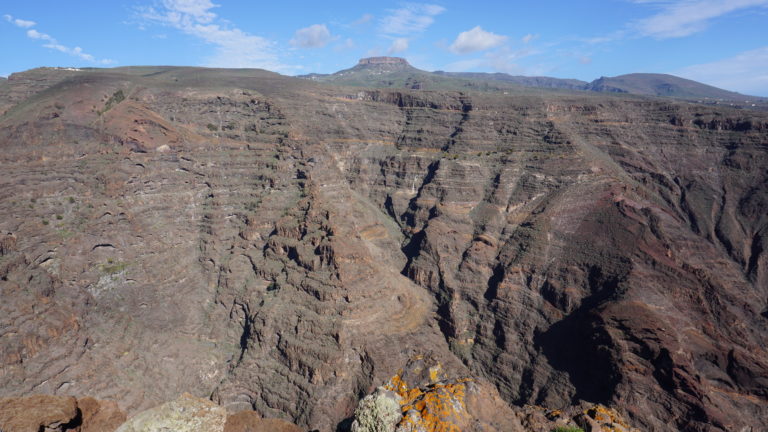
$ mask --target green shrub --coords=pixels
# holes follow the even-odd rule
[[[582,428],[574,426],[559,426],[555,428],[550,432],[585,432]]]
[[[107,264],[103,264],[99,266],[100,270],[105,274],[114,275],[123,271],[127,268],[128,264],[124,262],[113,262],[109,259]]]
[[[122,90],[118,90],[110,97],[106,104],[104,111],[105,112],[112,108],[114,105],[118,104],[124,100],[125,96]]]

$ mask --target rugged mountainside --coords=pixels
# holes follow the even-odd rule
[[[0,397],[42,393],[115,400],[130,414],[174,399],[183,391],[210,398],[233,411],[248,409],[324,431],[348,426],[359,400],[395,375],[412,357],[427,354],[453,375],[489,382],[510,406],[539,405],[555,410],[586,402],[608,404],[641,430],[726,431],[763,429],[768,412],[768,114],[648,98],[548,92],[504,94],[340,88],[261,71],[147,67],[75,71],[40,69],[12,75],[0,88],[0,223]]]

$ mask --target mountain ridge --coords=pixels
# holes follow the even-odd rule
[[[298,77],[316,81],[355,86],[392,87],[441,90],[452,89],[470,89],[484,91],[501,91],[508,90],[513,86],[536,88],[613,93],[623,93],[646,96],[667,97],[698,102],[721,103],[737,103],[742,107],[751,107],[751,103],[768,105],[768,98],[746,95],[668,74],[646,73],[633,73],[610,77],[601,77],[590,82],[574,79],[533,76],[512,75],[505,73],[425,71],[411,66],[406,59],[397,57],[370,57],[361,59],[354,67],[338,71],[332,74],[317,74],[299,75]],[[389,66],[382,69],[381,64]]]

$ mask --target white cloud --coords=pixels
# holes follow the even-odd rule
[[[410,3],[401,8],[393,10],[388,10],[389,14],[380,20],[380,29],[382,33],[390,35],[402,35],[402,36],[420,33],[427,29],[434,21],[434,17],[445,11],[445,8],[432,4],[426,4]]]
[[[5,14],[7,15],[3,15],[3,18],[7,21],[21,28],[28,28],[32,27],[36,25],[36,22],[27,20],[13,18],[11,15]]]
[[[303,48],[321,48],[328,44],[332,39],[331,34],[325,24],[316,24],[308,27],[297,30],[294,35],[293,39],[289,40],[292,46]]]
[[[115,62],[109,59],[97,59],[92,55],[84,52],[82,48],[78,46],[71,48],[58,42],[56,39],[48,34],[30,28],[25,32],[27,37],[44,42],[43,47],[55,50],[92,63],[107,65]],[[37,25],[34,21],[15,19],[10,15],[7,14],[2,17],[7,21],[21,28],[27,28]]]
[[[44,33],[39,32],[35,29],[31,29],[26,32],[26,34],[29,38],[43,40],[50,41],[54,39],[51,36]]]
[[[708,63],[689,66],[673,72],[676,75],[709,84],[718,87],[747,94],[768,96],[768,46],[740,53],[735,56]]]
[[[389,54],[394,54],[402,52],[407,50],[409,46],[409,40],[406,38],[397,38],[393,40],[393,41],[390,47],[387,52]]]
[[[163,0],[163,3],[166,8],[174,13],[178,14],[179,18],[190,18],[198,23],[205,24],[209,23],[215,20],[217,15],[209,10],[215,7],[219,7],[219,5],[214,4],[209,0]]]
[[[275,43],[265,38],[250,34],[221,20],[211,9],[218,6],[214,4],[209,0],[162,0],[161,6],[140,8],[140,17],[148,21],[157,23],[174,28],[214,46],[216,50],[214,54],[207,58],[203,65],[213,67],[230,67],[243,68],[254,67],[283,72],[298,69],[281,63],[274,49]]]
[[[527,44],[532,41],[538,38],[540,36],[537,34],[527,34],[520,40],[525,44]]]
[[[739,10],[752,7],[768,6],[768,0],[686,0],[670,1],[634,0],[633,3],[642,3],[659,4],[661,9],[658,13],[650,17],[633,22],[632,27],[643,36],[648,36],[660,39],[683,37],[702,31],[707,27],[709,21],[720,16]]]
[[[457,38],[450,47],[451,51],[458,54],[465,54],[473,52],[486,50],[501,45],[507,40],[506,36],[496,34],[483,30],[479,25],[470,30],[460,33]]]

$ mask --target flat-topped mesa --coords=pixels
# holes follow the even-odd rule
[[[360,59],[358,65],[362,66],[365,65],[395,65],[410,66],[406,59],[398,57],[390,57],[382,56],[380,57],[374,57],[364,58]]]

